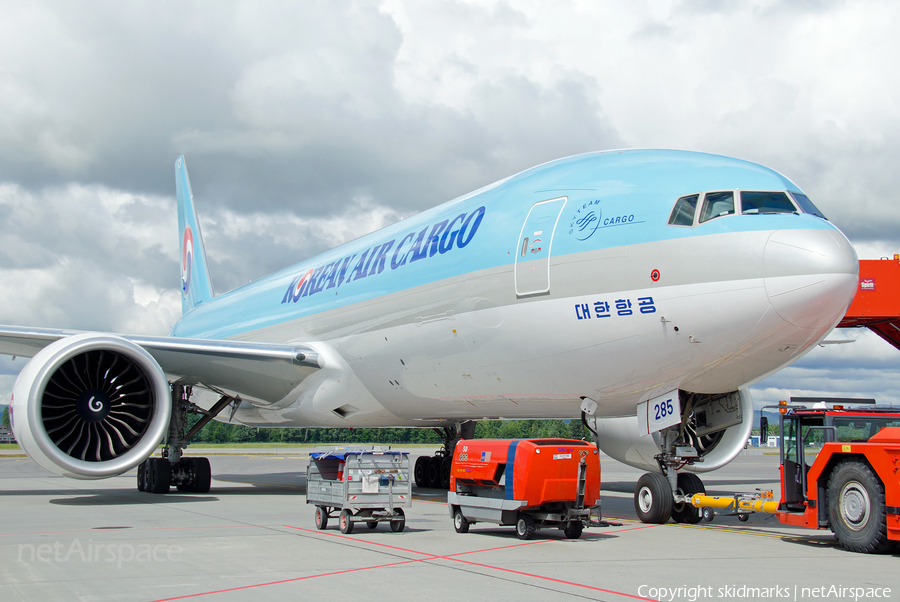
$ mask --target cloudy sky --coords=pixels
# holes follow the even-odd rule
[[[215,286],[220,292],[543,161],[586,151],[626,147],[672,147],[721,153],[760,162],[791,177],[850,238],[862,259],[900,253],[900,210],[895,199],[900,150],[900,42],[895,32],[900,3],[887,1],[773,0],[726,2],[711,0],[462,1],[120,2],[33,1],[0,6],[0,323],[163,335],[180,314],[173,161],[181,153],[187,158]],[[752,389],[759,404],[812,393],[872,397],[900,404],[900,354],[866,331],[839,332],[857,343],[822,348]],[[22,361],[0,361],[0,395],[6,400]]]

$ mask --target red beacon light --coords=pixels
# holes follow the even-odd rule
[[[779,411],[782,415],[787,413],[787,401],[785,400],[780,400],[778,406],[779,404]]]

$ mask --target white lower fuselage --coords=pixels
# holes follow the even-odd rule
[[[676,388],[699,393],[723,393],[747,386],[795,360],[828,334],[843,314],[856,285],[855,256],[843,235],[833,228],[789,230],[761,230],[666,240],[550,258],[550,294],[516,298],[513,267],[501,267],[442,281],[243,334],[239,339],[305,343],[320,351],[326,367],[278,402],[243,403],[235,418],[244,424],[262,426],[426,426],[472,419],[577,417],[582,396],[598,400],[598,417],[634,415],[636,404]]]

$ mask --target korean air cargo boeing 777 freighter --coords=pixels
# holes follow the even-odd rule
[[[45,468],[68,477],[91,479],[120,474],[139,465],[139,488],[162,493],[172,486],[202,492],[210,487],[209,461],[183,456],[188,412],[263,427],[440,427],[445,434],[445,453],[418,461],[415,472],[420,485],[446,485],[452,448],[460,438],[471,437],[476,419],[583,418],[596,432],[600,447],[617,460],[648,470],[638,489],[638,513],[646,521],[697,520],[696,510],[677,502],[703,486],[693,473],[716,469],[735,457],[748,438],[754,409],[746,387],[798,359],[832,330],[849,306],[857,287],[858,259],[847,239],[788,178],[763,166],[723,156],[670,150],[626,150],[582,154],[534,167],[225,294],[214,295],[184,158],[175,163],[181,249],[183,315],[166,338],[0,326],[0,352],[31,357],[14,386],[13,429],[23,449]],[[146,459],[165,440],[164,458]]]

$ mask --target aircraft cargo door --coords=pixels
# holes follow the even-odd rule
[[[553,235],[560,215],[568,197],[560,197],[536,203],[530,210],[523,225],[518,241],[515,263],[515,290],[518,297],[549,293],[550,287],[550,259]]]

